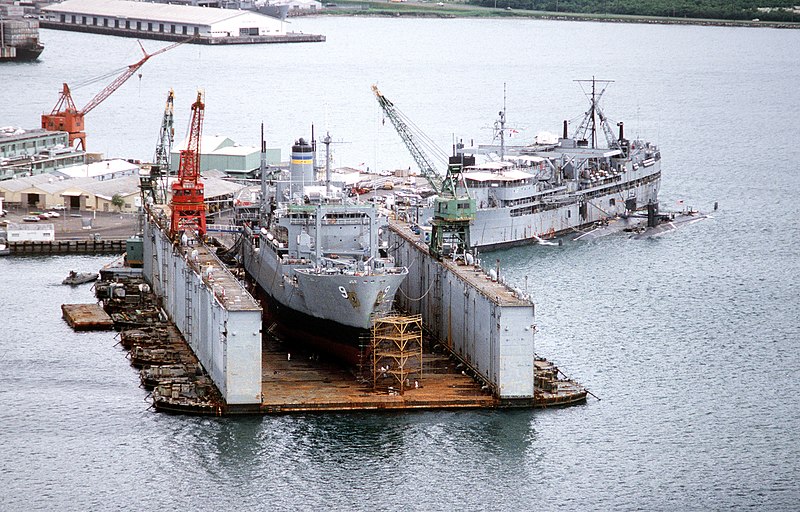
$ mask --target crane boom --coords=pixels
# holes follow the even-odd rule
[[[434,166],[431,160],[419,146],[416,142],[413,131],[409,128],[408,123],[404,120],[405,116],[395,107],[393,103],[380,92],[376,85],[372,85],[372,90],[375,95],[377,100],[383,111],[393,125],[418,166],[422,174],[426,179],[433,190],[438,195],[442,195],[442,179],[436,171]]]
[[[435,170],[430,159],[415,140],[415,136],[406,119],[388,99],[373,84],[372,89],[381,107],[394,126],[396,130],[417,163],[423,175],[438,196],[434,203],[433,219],[431,220],[432,230],[429,251],[431,255],[439,259],[452,254],[465,254],[470,248],[469,224],[476,218],[476,202],[467,194],[457,194],[457,183],[462,176],[463,164],[450,159],[444,180]]]
[[[160,49],[150,54],[148,54],[139,41],[138,42],[144,55],[140,60],[135,63],[128,66],[118,77],[91,99],[81,111],[82,114],[87,114],[106,99],[122,85],[137,71],[152,57],[156,56],[184,43],[186,41],[180,41]]]
[[[169,174],[170,160],[170,155],[174,139],[173,115],[174,105],[174,91],[170,89],[167,98],[159,134],[159,137],[154,156],[154,164],[158,165],[163,174]]]
[[[167,51],[190,40],[192,38],[166,46],[148,55],[139,41],[139,45],[145,55],[137,62],[128,66],[119,76],[96,95],[80,110],[76,108],[68,85],[64,82],[60,98],[50,114],[41,115],[42,128],[49,131],[67,131],[69,135],[69,142],[71,146],[75,140],[79,141],[78,147],[86,151],[86,134],[84,130],[84,116],[105,100],[123,84],[152,57]]]
[[[177,179],[172,185],[172,199],[170,204],[172,211],[170,230],[173,237],[180,232],[189,230],[197,232],[198,236],[203,236],[206,231],[204,193],[204,186],[200,179],[200,144],[204,111],[203,92],[198,91],[196,102],[192,106],[192,115],[186,148],[180,151],[180,161]]]

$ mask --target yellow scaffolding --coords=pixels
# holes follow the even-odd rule
[[[410,387],[415,388],[422,377],[423,362],[422,339],[422,322],[421,315],[404,316],[396,315],[392,315],[374,319],[371,331],[372,368],[373,372],[373,389],[377,390],[385,385],[390,391],[394,388],[388,385],[387,381],[398,385],[399,394],[403,394],[406,388]],[[411,382],[411,377],[415,377],[413,386]]]

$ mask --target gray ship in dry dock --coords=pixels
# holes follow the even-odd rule
[[[354,341],[371,326],[372,319],[390,311],[396,291],[409,272],[405,267],[396,267],[393,260],[380,247],[379,236],[388,222],[375,205],[356,202],[346,196],[341,187],[315,181],[314,175],[314,150],[301,138],[292,148],[290,171],[272,184],[263,186],[262,216],[259,227],[246,227],[241,252],[243,265],[266,295],[282,326],[334,336],[339,340]]]
[[[617,217],[628,215],[657,203],[661,177],[661,153],[657,146],[645,140],[625,138],[622,122],[618,123],[618,135],[614,134],[609,121],[599,104],[605,88],[597,92],[598,85],[608,86],[609,81],[590,80],[591,90],[587,94],[591,107],[571,136],[565,120],[561,136],[541,135],[530,145],[511,146],[505,145],[505,111],[501,111],[496,126],[500,143],[467,148],[459,146],[458,151],[463,154],[483,154],[496,159],[482,164],[465,166],[460,190],[475,199],[477,208],[476,216],[470,228],[471,247],[490,249],[536,242],[542,239],[571,233]],[[605,148],[598,145],[598,131],[602,132],[606,141]]]

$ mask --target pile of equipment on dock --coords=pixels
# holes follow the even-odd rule
[[[150,391],[155,410],[167,412],[190,412],[196,414],[221,415],[225,405],[219,392],[182,336],[159,307],[155,296],[140,276],[116,276],[113,281],[99,281],[95,287],[96,295],[120,332],[120,345],[127,351],[132,366],[140,370],[141,386]]]

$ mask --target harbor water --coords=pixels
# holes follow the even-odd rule
[[[414,165],[389,123],[384,124],[368,86],[376,81],[383,92],[446,150],[458,136],[488,143],[505,85],[509,124],[526,143],[541,130],[559,133],[562,120],[579,118],[588,105],[574,79],[615,79],[603,98],[606,113],[627,132],[659,143],[663,154],[662,208],[701,208],[713,217],[654,239],[636,240],[620,235],[585,243],[521,247],[483,255],[507,280],[531,293],[537,307],[536,350],[601,398],[568,409],[297,415],[218,419],[162,415],[149,410],[146,396],[113,333],[73,333],[61,318],[60,304],[93,301],[89,285],[73,288],[59,284],[69,270],[94,271],[111,259],[101,256],[0,258],[0,446],[0,510],[325,510],[743,510],[795,510],[800,499],[800,409],[794,403],[800,391],[799,204],[800,177],[797,133],[800,30],[513,20],[304,18],[291,21],[294,29],[327,35],[327,43],[213,48],[185,45],[153,58],[131,80],[87,116],[88,148],[112,156],[147,159],[153,154],[167,89],[176,90],[176,139],[183,138],[196,88],[206,90],[206,133],[226,135],[240,143],[256,145],[263,120],[269,147],[282,147],[285,160],[292,139],[329,130],[335,141],[335,164],[390,170]],[[71,85],[139,60],[133,39],[41,30],[46,49],[37,63],[0,65],[0,125],[38,126],[40,113],[51,111],[64,80]],[[106,82],[72,90],[77,104],[82,107]],[[151,52],[161,44],[145,40]]]

